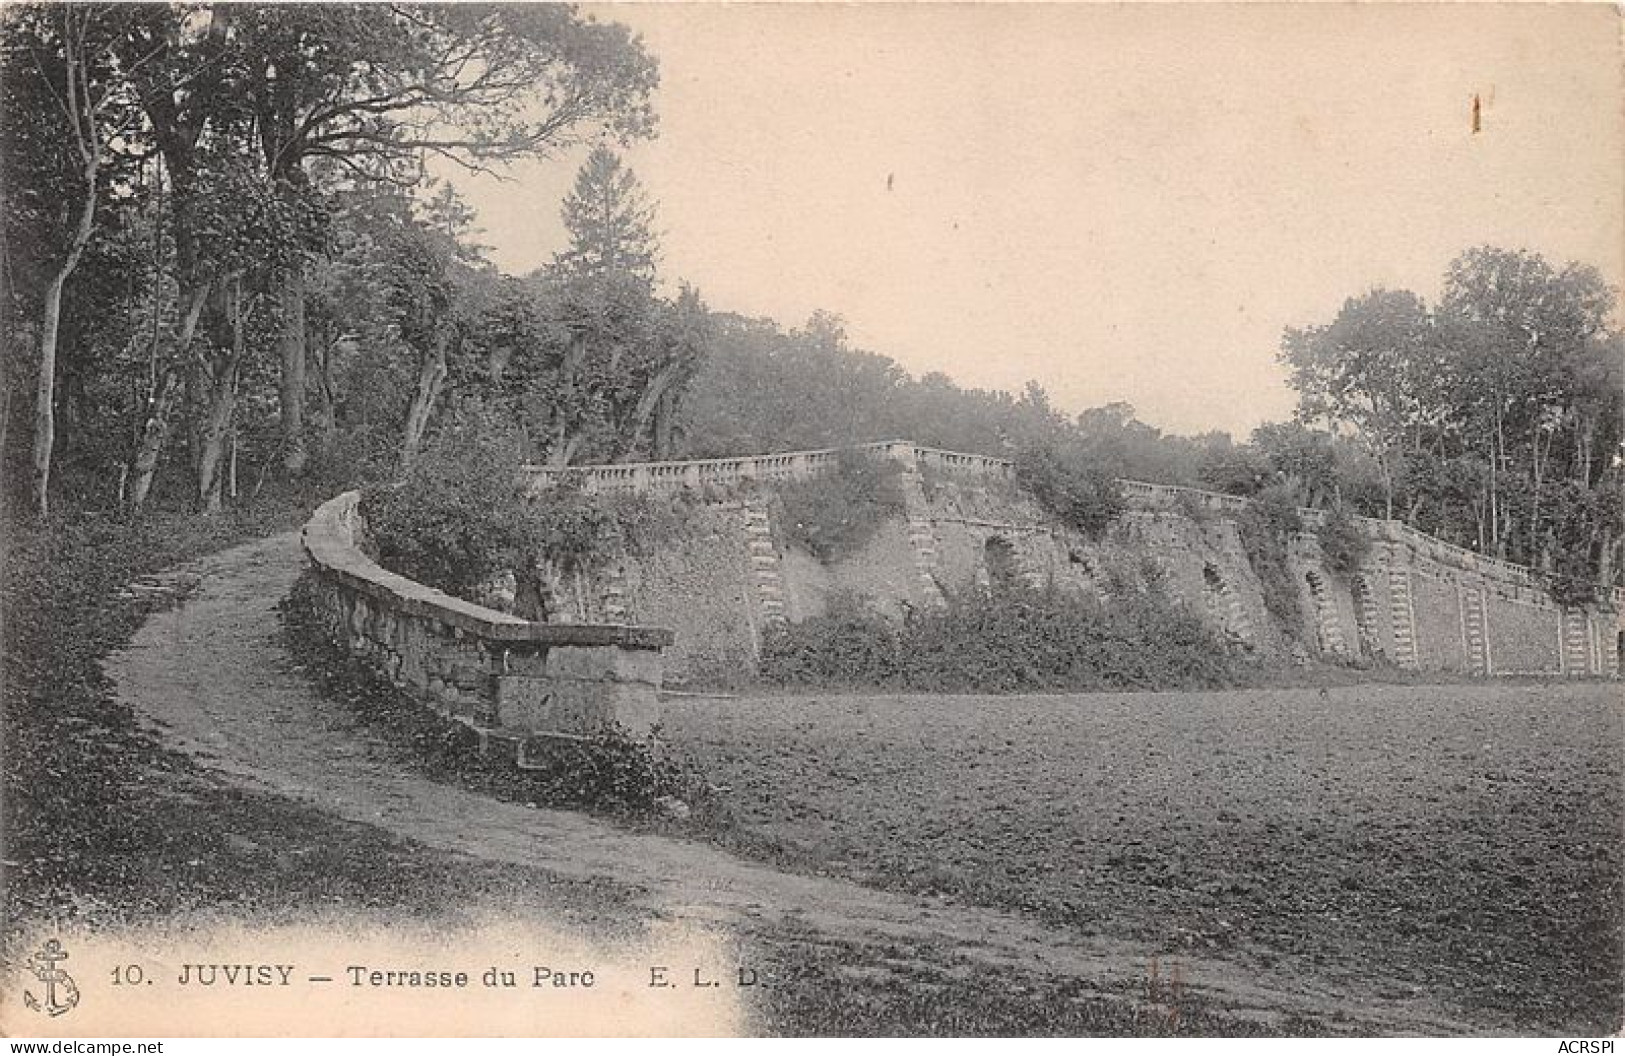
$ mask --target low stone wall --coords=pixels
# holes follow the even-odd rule
[[[525,743],[536,737],[587,737],[613,723],[638,739],[647,736],[657,720],[663,648],[673,643],[673,632],[661,628],[603,624],[575,625],[538,623],[463,601],[381,568],[356,545],[360,531],[359,492],[347,492],[319,507],[303,530],[303,544],[317,581],[319,604],[330,638],[441,715],[461,721],[480,733],[484,745],[510,751],[522,763]]]

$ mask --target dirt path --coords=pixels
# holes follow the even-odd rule
[[[536,868],[570,879],[608,879],[633,891],[633,903],[651,912],[756,934],[807,929],[849,942],[931,945],[987,965],[1079,978],[1103,989],[1140,981],[1154,950],[1102,939],[1081,940],[1015,914],[904,897],[832,879],[791,874],[741,860],[705,844],[628,832],[579,814],[524,808],[430,781],[404,770],[391,751],[339,705],[321,700],[276,642],[276,608],[304,564],[296,535],[289,533],[222,552],[185,570],[202,578],[198,591],[180,607],[153,617],[106,667],[122,698],[159,729],[166,742],[243,784],[301,800],[346,819],[370,823],[436,848]],[[1296,1012],[1367,1034],[1470,1034],[1487,1026],[1465,1023],[1424,999],[1392,999],[1328,984],[1287,968],[1245,969],[1221,960],[1182,957],[1188,986],[1231,1015],[1269,1019]]]

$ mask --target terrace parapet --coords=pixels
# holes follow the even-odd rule
[[[553,624],[530,621],[459,599],[380,567],[356,545],[363,527],[357,491],[335,497],[317,509],[303,530],[303,545],[315,578],[320,614],[329,638],[429,707],[478,731],[484,740],[512,744],[521,755],[525,741],[537,737],[590,737],[613,725],[636,739],[648,736],[657,719],[663,648],[673,643],[673,632],[663,628],[610,624]]]
[[[842,448],[831,448],[733,458],[613,464],[571,467],[525,466],[523,471],[533,495],[565,482],[576,482],[587,494],[668,492],[709,487],[729,488],[748,481],[769,483],[812,478],[834,466]],[[954,474],[1007,478],[1014,472],[1009,460],[924,447],[905,441],[886,441],[859,445],[852,448],[870,456]]]

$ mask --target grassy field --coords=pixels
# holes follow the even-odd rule
[[[773,697],[743,700],[676,700],[665,708],[665,734],[723,784],[738,831],[727,838],[760,855],[886,887],[1020,910],[1078,931],[1146,940],[1171,953],[1202,949],[1245,963],[1299,965],[1330,980],[1357,978],[1395,996],[1419,994],[1530,1032],[1612,1033],[1621,1025],[1622,921],[1622,703],[1617,685],[1590,684],[1398,686],[1040,697]]]

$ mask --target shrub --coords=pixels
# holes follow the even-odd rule
[[[1303,618],[1297,584],[1287,564],[1287,541],[1302,525],[1294,492],[1289,488],[1277,485],[1264,489],[1236,519],[1239,535],[1249,563],[1259,580],[1266,609],[1284,630],[1295,636],[1299,633]]]
[[[950,595],[942,609],[911,614],[899,627],[860,605],[847,604],[783,630],[764,643],[760,672],[766,680],[781,684],[877,688],[948,692],[999,692],[1220,685],[1231,677],[1225,646],[1194,616],[1171,600],[1155,578],[1104,603],[1090,597],[1011,584],[990,593],[974,591]]]
[[[671,796],[692,803],[706,794],[708,784],[693,766],[663,750],[656,739],[637,740],[620,727],[610,726],[586,740],[544,739],[532,742],[526,754],[525,791],[534,801],[562,807],[581,807],[633,813],[651,812],[662,797]]]
[[[1029,445],[1020,451],[1015,460],[1016,479],[1045,509],[1067,526],[1091,538],[1099,538],[1126,507],[1115,477],[1105,470],[1083,463],[1080,459],[1067,457],[1050,445]]]
[[[399,487],[377,486],[365,491],[362,508],[381,565],[419,582],[464,598],[475,598],[483,581],[502,571],[523,569],[544,554],[562,569],[585,567],[619,552],[646,554],[684,526],[684,500],[645,496],[592,496],[582,491],[580,481],[567,479],[535,498],[529,497],[520,474],[521,447],[516,435],[484,418],[470,416],[453,421],[427,448]]]
[[[524,514],[534,554],[546,554],[561,570],[589,566],[602,556],[619,551],[624,545],[625,535],[616,511],[609,501],[586,494],[576,486],[566,484],[549,489],[527,505]]]
[[[1183,491],[1176,494],[1173,505],[1175,511],[1189,520],[1199,525],[1206,525],[1215,519],[1215,514],[1201,496],[1187,491]]]
[[[778,490],[784,514],[782,522],[787,541],[801,546],[827,565],[857,551],[872,537],[886,518],[900,514],[905,506],[898,464],[872,458],[855,449],[839,450],[833,469],[808,479],[791,482]]]
[[[338,432],[330,446],[315,445],[309,456],[304,475],[305,479],[329,494],[368,483],[395,479],[398,464],[400,439],[397,430],[374,426],[359,426]]]
[[[531,522],[520,483],[521,448],[517,437],[477,417],[455,419],[421,454],[400,486],[375,486],[364,491],[362,508],[382,565],[417,581],[460,596],[471,595],[482,581],[501,570],[517,568],[535,548],[537,527]]]
[[[758,669],[762,679],[775,684],[856,687],[891,685],[896,681],[899,670],[898,628],[855,594],[838,593],[831,595],[824,613],[795,625],[774,629],[763,641]]]
[[[1370,541],[1347,510],[1341,504],[1329,511],[1324,522],[1317,530],[1317,535],[1327,566],[1331,571],[1346,575],[1355,572],[1363,562],[1370,549]]]

